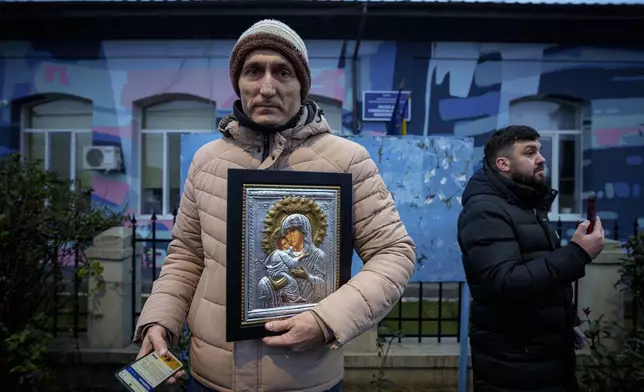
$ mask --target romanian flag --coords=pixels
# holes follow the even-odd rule
[[[409,93],[405,100],[405,102],[403,106],[403,108],[400,113],[400,120],[401,124],[400,128],[401,134],[403,136],[407,134],[407,125],[406,112],[408,108],[409,101],[411,97],[411,93]]]
[[[400,83],[398,93],[396,99],[389,122],[387,125],[387,130],[386,135],[399,135],[401,131],[400,114],[399,110],[400,104],[400,100],[402,96],[402,91],[404,84],[404,80]]]

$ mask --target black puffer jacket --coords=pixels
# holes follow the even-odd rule
[[[463,256],[464,269],[472,295],[470,340],[476,392],[561,392],[576,391],[574,339],[573,327],[580,324],[573,305],[572,282],[584,276],[585,266],[592,260],[581,247],[573,243],[558,248],[558,236],[550,226],[547,213],[558,192],[550,189],[536,190],[506,179],[486,165],[471,178],[463,194],[463,208],[458,221],[458,240]]]

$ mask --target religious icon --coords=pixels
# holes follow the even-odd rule
[[[284,306],[300,304],[314,304],[328,295],[327,281],[334,282],[334,268],[330,268],[326,253],[318,247],[326,240],[327,217],[322,208],[329,209],[329,203],[322,206],[313,199],[305,196],[287,196],[272,205],[264,221],[264,228],[262,248],[267,256],[264,262],[266,273],[258,282],[258,300],[255,305],[259,309],[269,309]],[[334,198],[332,190],[328,197]],[[331,202],[331,209],[337,209]],[[330,274],[330,279],[325,278]]]
[[[351,176],[347,174],[245,170],[230,169],[228,181],[227,282],[227,333],[229,341],[257,338],[270,335],[263,326],[267,321],[289,317],[310,309],[349,280],[352,253],[351,220],[352,199]]]

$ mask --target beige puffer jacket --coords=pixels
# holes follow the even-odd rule
[[[204,385],[222,392],[260,391],[264,392],[307,391],[325,391],[342,380],[344,367],[342,345],[376,325],[390,310],[401,295],[414,271],[415,246],[400,219],[393,200],[367,151],[356,143],[331,134],[326,120],[318,112],[315,104],[309,104],[296,127],[276,134],[270,138],[270,156],[262,163],[262,134],[243,128],[230,116],[220,122],[220,130],[225,137],[204,145],[195,155],[190,168],[167,256],[158,279],[142,311],[135,334],[135,342],[139,342],[148,326],[158,323],[171,332],[175,344],[180,335],[188,308],[188,324],[192,334],[190,349],[191,375]],[[354,247],[365,264],[361,271],[337,291],[323,300],[314,308],[314,312],[334,332],[335,342],[304,352],[293,352],[287,349],[270,347],[257,340],[228,343],[225,338],[226,312],[226,205],[228,168],[268,169],[351,173],[353,177],[354,201],[353,211]]]

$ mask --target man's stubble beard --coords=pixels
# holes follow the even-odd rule
[[[543,189],[546,185],[546,179],[545,174],[541,180],[537,176],[535,172],[530,175],[528,175],[515,171],[511,171],[511,176],[512,180],[520,184],[536,189]]]

